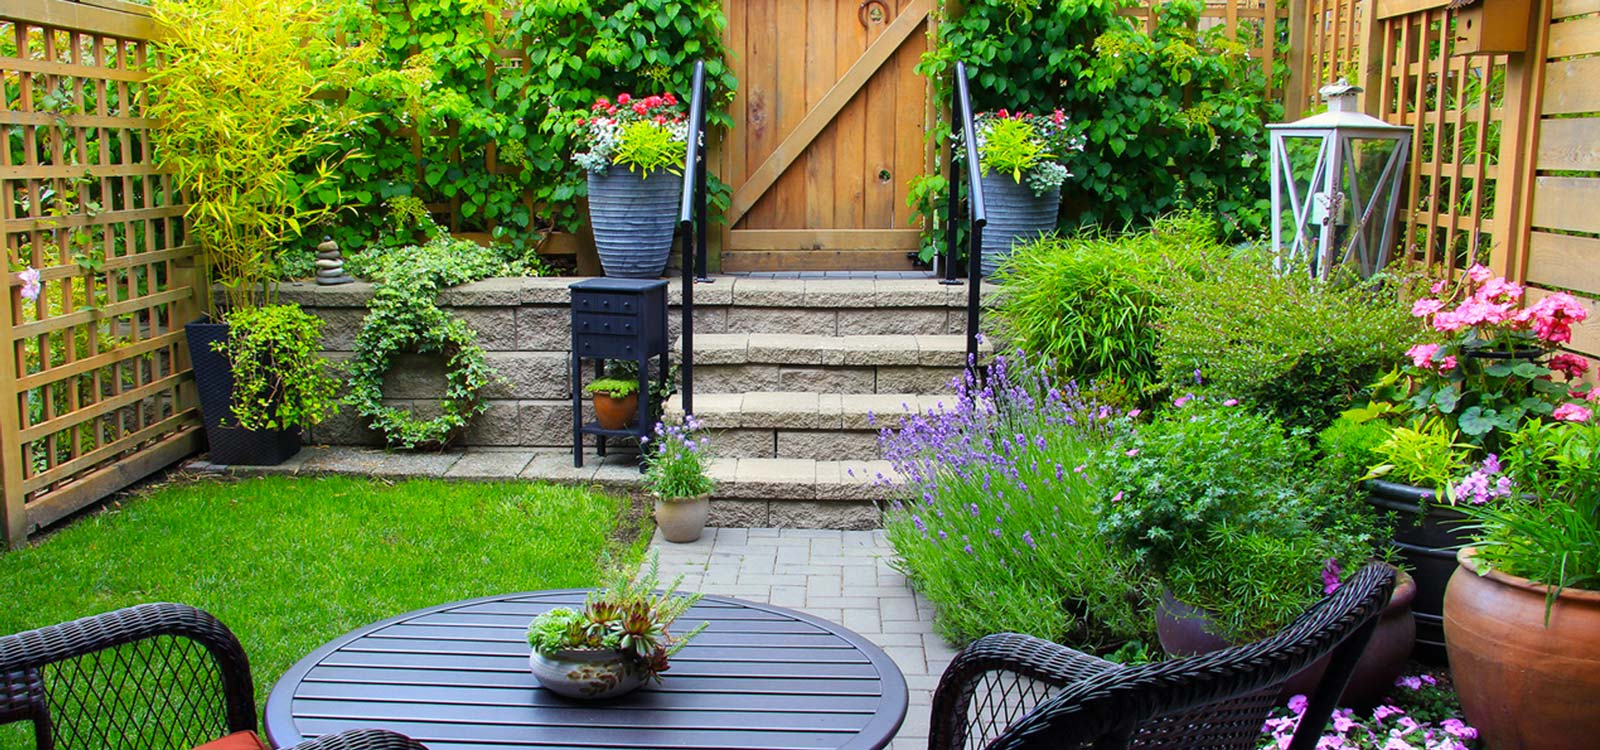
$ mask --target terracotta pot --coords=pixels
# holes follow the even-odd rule
[[[689,498],[666,498],[656,497],[655,502],[655,517],[664,539],[670,542],[683,543],[696,541],[701,537],[709,514],[709,493]]]
[[[1594,747],[1600,732],[1600,652],[1600,591],[1566,589],[1555,599],[1546,622],[1546,587],[1493,569],[1480,576],[1470,547],[1460,552],[1460,567],[1450,581],[1444,603],[1444,625],[1452,672],[1466,721],[1479,730],[1487,748],[1510,750]]]
[[[1417,593],[1417,583],[1409,576],[1402,574],[1390,601],[1381,614],[1377,628],[1362,654],[1340,699],[1339,705],[1365,712],[1376,706],[1390,692],[1410,657],[1415,640],[1416,626],[1411,609]],[[1175,599],[1164,590],[1157,612],[1158,635],[1164,650],[1172,656],[1186,656],[1218,650],[1236,645],[1211,632],[1210,614]],[[1325,657],[1284,683],[1279,702],[1297,694],[1310,695],[1325,673],[1330,658]]]
[[[638,403],[638,393],[634,392],[626,396],[617,397],[601,392],[595,392],[592,397],[597,422],[603,429],[616,430],[625,429],[637,417]]]
[[[1415,657],[1426,663],[1443,664],[1446,659],[1442,621],[1442,609],[1446,585],[1457,567],[1456,552],[1469,541],[1463,526],[1467,516],[1433,499],[1433,492],[1427,488],[1371,479],[1365,483],[1368,503],[1382,512],[1395,512],[1397,520],[1391,547],[1397,551],[1416,581],[1417,593],[1414,609],[1417,631]]]
[[[570,649],[549,654],[533,651],[530,655],[530,665],[533,675],[543,687],[566,697],[589,700],[600,700],[624,695],[641,687],[647,679],[634,658],[616,650]]]

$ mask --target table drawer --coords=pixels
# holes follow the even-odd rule
[[[623,315],[609,315],[593,313],[577,312],[574,316],[574,329],[580,336],[597,335],[622,336],[636,336],[639,331],[639,322],[636,317]]]
[[[586,358],[606,358],[633,359],[638,357],[641,348],[636,337],[626,336],[583,335],[579,338],[577,355]]]
[[[595,292],[573,291],[572,303],[574,311],[636,315],[640,308],[640,298],[635,295]]]

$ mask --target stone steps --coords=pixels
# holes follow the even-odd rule
[[[933,393],[950,391],[953,380],[962,375],[966,360],[965,337],[958,335],[861,335],[833,336],[778,333],[698,334],[695,339],[695,386],[697,393],[737,393],[761,391],[802,391],[859,394]],[[673,352],[682,352],[681,337],[674,344]]]
[[[695,415],[713,434],[714,453],[720,457],[832,460],[870,460],[880,458],[877,435],[882,428],[899,426],[904,416],[953,406],[953,396],[942,394],[854,394],[761,391],[744,393],[703,393],[695,396]],[[681,396],[671,399],[666,412],[674,416],[682,414]]]

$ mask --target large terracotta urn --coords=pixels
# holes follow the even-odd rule
[[[1452,673],[1467,722],[1478,729],[1487,747],[1493,750],[1545,750],[1600,747],[1600,601],[1600,591],[1565,589],[1547,609],[1547,587],[1497,570],[1481,571],[1471,547],[1459,552],[1460,566],[1449,582],[1444,601],[1443,622]]]

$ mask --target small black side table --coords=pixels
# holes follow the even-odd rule
[[[664,386],[668,375],[666,280],[596,278],[570,284],[571,296],[572,361],[571,366],[574,448],[574,467],[583,467],[584,434],[597,435],[597,454],[605,457],[607,437],[643,437],[650,433],[651,393],[648,383],[650,358],[659,357],[657,370],[660,383]],[[614,430],[600,427],[598,423],[584,423],[582,417],[583,382],[581,364],[584,359],[594,359],[596,377],[603,375],[605,359],[628,360],[636,363],[639,380],[638,417],[633,427]]]

